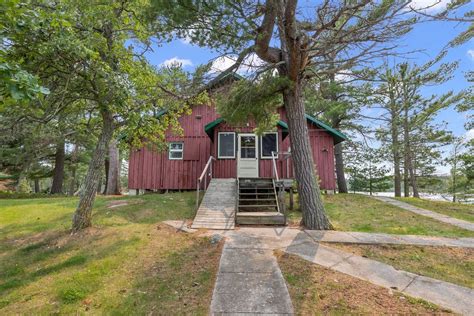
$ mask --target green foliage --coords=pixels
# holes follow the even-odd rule
[[[269,74],[265,74],[255,82],[247,80],[240,80],[233,84],[229,91],[219,94],[217,100],[217,104],[218,112],[230,123],[239,126],[253,119],[257,124],[257,132],[269,131],[275,129],[279,116],[276,112],[278,107],[282,106],[281,96],[277,92],[282,90],[291,86],[289,80],[282,77],[276,77]]]
[[[21,178],[18,183],[17,188],[18,193],[29,193],[32,191],[31,187],[28,182],[25,178]]]
[[[30,101],[41,95],[47,95],[50,91],[39,84],[38,77],[23,69],[21,63],[22,59],[18,59],[12,60],[7,57],[10,47],[17,38],[11,36],[12,33],[26,27],[34,23],[35,16],[33,11],[29,10],[18,0],[5,0],[0,3],[0,15],[2,18],[0,21],[0,112],[8,103],[24,101]]]
[[[375,192],[382,192],[390,188],[390,181],[391,177],[387,175],[389,173],[389,169],[384,164],[384,158],[380,149],[374,149],[362,144],[353,143],[349,154],[347,154],[348,159],[347,164],[347,169],[349,173],[349,181],[350,189],[355,192],[356,191],[368,192],[371,194]]]

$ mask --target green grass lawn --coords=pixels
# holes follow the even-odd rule
[[[220,245],[212,245],[209,240],[182,233],[178,233],[158,222],[169,219],[189,219],[193,217],[194,194],[190,192],[115,198],[98,197],[94,210],[94,227],[74,236],[68,234],[77,198],[52,198],[40,199],[0,200],[0,314],[81,314],[86,312],[96,314],[207,314],[220,255]],[[110,208],[110,203],[119,200],[127,201],[128,205]]]
[[[474,237],[474,232],[462,229],[454,226],[439,222],[430,218],[418,215],[364,195],[352,194],[337,194],[323,196],[325,207],[330,220],[336,230],[345,231],[376,232],[380,233],[399,234],[428,235],[434,236],[457,237]],[[295,211],[290,212],[288,216],[291,223],[295,224],[300,222],[301,218],[301,213],[296,208]]]
[[[423,199],[411,198],[396,198],[399,200],[418,207],[435,212],[447,215],[456,218],[472,222],[474,222],[474,205],[456,203],[441,201],[435,201]]]
[[[362,256],[389,264],[400,270],[403,270],[467,287],[474,288],[474,249],[465,248],[432,247],[428,247],[401,245],[366,245],[344,244],[328,243],[327,246],[336,248]]]
[[[370,283],[306,261],[296,256],[277,252],[277,259],[283,275],[285,279],[294,308],[297,315],[432,315],[445,314],[449,312],[431,303],[404,295],[396,291],[389,290]]]

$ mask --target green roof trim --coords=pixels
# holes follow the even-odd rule
[[[338,130],[309,115],[305,114],[306,119],[317,126],[321,128],[326,130],[328,133],[332,135],[335,141],[335,144],[339,143],[345,140],[348,140],[348,137],[344,134]]]
[[[204,129],[207,135],[208,134],[212,139],[213,130],[216,126],[225,121],[222,117],[221,117],[205,125]],[[279,126],[287,132],[288,130],[288,125],[283,121],[279,120],[277,123],[278,127]]]
[[[223,118],[219,118],[205,125],[204,129],[207,134],[212,138],[212,132],[215,127],[224,121],[224,119]]]
[[[287,123],[281,120],[280,120],[277,122],[277,126],[278,125],[283,128],[283,129],[288,130],[288,126]]]

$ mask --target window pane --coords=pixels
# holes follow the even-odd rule
[[[181,143],[170,143],[170,150],[182,150],[183,146],[183,144]]]
[[[241,158],[256,158],[256,152],[255,147],[252,148],[248,147],[241,147]]]
[[[172,151],[174,152],[170,152],[170,156],[168,156],[172,159],[181,159],[183,154],[181,151]]]
[[[219,157],[234,157],[235,145],[235,135],[232,133],[221,133],[223,134],[219,134]]]
[[[277,134],[266,134],[262,136],[262,156],[267,157],[271,157],[272,155],[272,151],[276,152],[277,150]]]
[[[255,136],[241,136],[241,147],[255,147]]]

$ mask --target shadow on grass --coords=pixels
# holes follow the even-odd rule
[[[211,244],[208,238],[196,238],[190,245],[177,249],[173,249],[164,254],[154,253],[154,260],[149,267],[145,266],[134,276],[134,281],[129,288],[119,290],[123,297],[104,307],[101,313],[126,315],[131,314],[161,314],[168,315],[175,314],[204,315],[208,314],[222,248],[222,244]],[[172,240],[170,246],[176,242]]]
[[[68,232],[58,232],[32,244],[30,244],[7,255],[4,260],[0,261],[0,279],[4,280],[0,285],[0,296],[5,296],[11,291],[17,288],[26,286],[48,275],[61,272],[69,268],[85,266],[96,261],[106,258],[116,253],[120,253],[123,248],[137,242],[137,238],[127,239],[120,239],[111,244],[100,245],[102,240],[121,237],[118,232],[113,233],[117,236],[112,237],[108,234],[78,236],[77,238],[70,236]],[[0,301],[0,307],[8,305],[9,301]],[[52,261],[55,263],[49,263],[46,261]],[[38,266],[36,270],[33,267]],[[61,260],[57,258],[65,258]]]
[[[116,199],[113,201],[124,200],[128,200],[131,204],[112,208],[104,206],[96,210],[95,214],[97,219],[101,221],[113,221],[115,217],[119,217],[131,223],[146,224],[151,224],[166,220],[189,219],[193,218],[195,214],[195,197],[193,192],[185,192],[183,193],[152,194],[126,199],[122,198]]]

